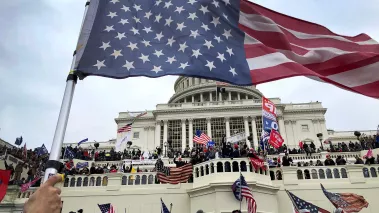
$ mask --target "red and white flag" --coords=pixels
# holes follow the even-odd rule
[[[21,192],[25,192],[26,191],[32,186],[40,179],[42,178],[39,176],[38,175],[35,179],[27,183],[21,185]]]
[[[273,129],[272,128],[270,135],[269,141],[270,145],[271,145],[275,148],[277,149],[283,145],[284,141],[284,140],[281,136],[279,132]]]
[[[363,94],[370,97],[379,98],[379,43],[374,40],[366,34],[360,34],[353,37],[340,35],[332,32],[324,26],[294,18],[263,7],[246,0],[240,0],[240,7],[239,28],[245,32],[245,49],[247,61],[251,72],[251,76],[253,84],[257,84],[295,76],[309,76],[348,90]]]

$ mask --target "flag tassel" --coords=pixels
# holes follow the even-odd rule
[[[65,90],[58,119],[50,152],[49,160],[51,163],[46,164],[51,166],[46,169],[44,179],[43,179],[45,183],[51,175],[57,174],[59,168],[54,168],[54,165],[58,165],[54,162],[58,162],[60,157],[60,152],[63,142],[65,134],[69,116],[74,93],[77,80],[77,76],[72,73],[74,69],[76,58],[76,54],[74,54],[72,61],[70,72],[67,78]],[[88,5],[90,5],[86,4],[85,10],[81,27],[80,32],[82,31],[83,26],[84,22],[88,9]],[[87,0],[88,4],[90,0]]]

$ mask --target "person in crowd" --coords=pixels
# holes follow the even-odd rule
[[[375,164],[375,158],[373,156],[369,157],[366,156],[365,159],[366,159],[365,164],[368,165]]]
[[[239,158],[240,157],[240,153],[238,144],[234,144],[234,148],[231,158]]]
[[[346,161],[343,156],[338,155],[336,160],[336,164],[339,165],[346,165]]]
[[[97,169],[94,162],[93,164],[92,162],[90,170],[90,174],[96,174],[96,169]]]
[[[316,166],[323,166],[322,162],[319,160],[317,160],[316,163],[315,167]]]
[[[126,173],[130,173],[132,170],[132,164],[129,165],[131,166],[126,166],[126,164],[123,164],[122,169],[123,167],[123,172]]]
[[[110,171],[108,172],[113,173],[117,173],[118,171],[116,166],[114,165],[112,165]]]
[[[312,159],[311,161],[310,159],[309,166],[314,166]]]
[[[195,213],[205,213],[203,210],[199,210]]]
[[[89,169],[87,168],[89,167],[84,167],[80,172],[80,174],[85,175],[90,175],[91,174]]]
[[[293,161],[291,157],[289,157],[288,153],[285,153],[285,155],[282,160],[282,165],[285,166],[290,166],[290,165]]]
[[[239,210],[233,210],[232,213],[241,213],[241,211]]]
[[[357,156],[355,156],[356,161],[355,162],[354,164],[364,164],[363,160],[359,157]]]
[[[327,158],[324,162],[324,165],[327,166],[334,166],[335,165],[335,161],[334,163],[333,158],[332,160],[329,154],[327,154],[326,157]]]
[[[22,162],[20,162],[16,165],[15,170],[15,172],[14,181],[16,185],[17,183],[21,178],[21,175],[23,171],[24,166]]]

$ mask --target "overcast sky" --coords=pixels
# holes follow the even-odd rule
[[[85,0],[13,0],[1,2],[0,17],[0,138],[13,143],[16,137],[23,136],[28,148],[36,147],[44,144],[50,148],[65,86],[65,80],[71,64],[72,54],[78,35],[84,9]],[[120,111],[153,110],[158,103],[166,103],[173,93],[173,83],[177,77],[165,77],[157,79],[150,79],[142,77],[122,80],[115,80],[98,77],[89,77],[77,84],[66,135],[65,142],[76,142],[87,137],[91,140],[103,141],[116,137],[116,126],[114,119]],[[325,84],[313,81],[303,77],[297,77],[259,85],[258,87],[266,97],[279,97],[286,103],[321,101],[328,110],[326,114],[327,128],[338,130],[360,130],[375,129],[379,123],[379,101],[371,98],[356,94]],[[271,0],[255,1],[271,9],[299,18],[324,25],[336,33],[353,36],[363,32],[379,41],[379,5],[377,0],[365,0],[363,5],[362,1],[348,0],[289,0],[285,1]]]

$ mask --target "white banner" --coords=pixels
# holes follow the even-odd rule
[[[155,159],[145,159],[143,160],[123,160],[125,164],[129,164],[131,163],[133,165],[155,165],[156,161]]]
[[[243,133],[239,133],[232,136],[226,139],[227,142],[236,143],[240,141],[242,141],[246,139],[246,135],[244,131]]]

